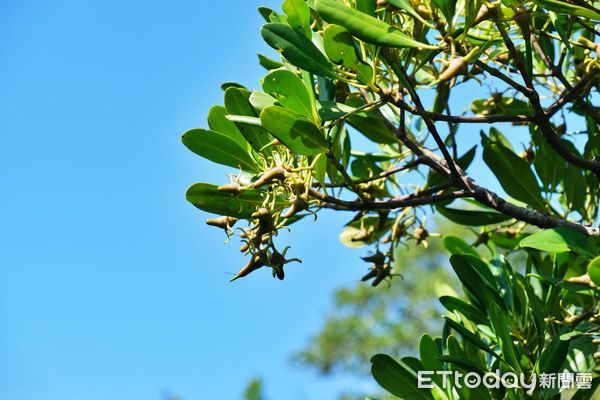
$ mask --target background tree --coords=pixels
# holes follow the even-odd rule
[[[417,389],[413,378],[418,368],[456,368],[486,371],[496,368],[529,374],[572,369],[593,371],[599,276],[597,215],[600,171],[600,109],[596,106],[600,47],[597,41],[600,12],[597,2],[544,0],[454,1],[285,0],[282,14],[265,8],[259,10],[267,22],[260,31],[266,42],[281,53],[281,61],[259,55],[259,62],[269,71],[261,83],[263,90],[251,90],[234,83],[225,84],[224,105],[210,109],[207,129],[193,129],[182,136],[185,145],[200,156],[237,169],[223,185],[195,184],[188,190],[187,199],[200,209],[222,216],[206,221],[233,236],[236,225],[249,260],[232,281],[266,266],[281,280],[285,265],[296,260],[277,246],[277,235],[302,219],[327,209],[352,213],[341,239],[349,245],[372,245],[372,251],[363,258],[371,267],[363,279],[376,286],[397,275],[396,250],[400,244],[426,245],[429,235],[426,216],[430,209],[452,221],[479,229],[475,245],[486,244],[486,253],[458,238],[450,245],[452,267],[462,284],[466,296],[441,299],[449,313],[440,338],[423,337],[419,346],[421,360],[407,357],[398,363],[384,355],[374,356],[372,371],[378,382],[396,396],[406,398],[528,398],[522,389],[470,392],[454,387],[425,391]],[[483,161],[505,192],[499,195],[477,181],[467,172],[478,151],[473,145],[473,130],[464,126],[479,126]],[[527,261],[514,268],[499,248],[520,252]],[[499,127],[517,126],[518,139],[504,137]],[[456,105],[463,105],[458,96],[468,96],[469,108],[456,113]],[[535,398],[549,398],[559,394],[540,389]],[[520,152],[515,149],[518,140],[525,148]],[[549,229],[532,235],[536,227]]]

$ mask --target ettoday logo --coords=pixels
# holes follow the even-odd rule
[[[592,373],[575,373],[533,374],[527,378],[524,373],[518,374],[511,372],[502,373],[499,369],[493,372],[488,372],[482,375],[475,372],[469,372],[465,374],[458,371],[418,371],[418,388],[429,389],[439,386],[443,389],[447,389],[450,385],[459,389],[464,387],[472,389],[482,386],[491,389],[498,389],[502,388],[511,389],[525,389],[527,394],[530,396],[537,387],[545,389],[547,388],[568,389],[576,387],[579,389],[591,389]]]

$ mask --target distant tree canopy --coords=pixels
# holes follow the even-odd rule
[[[400,398],[455,399],[530,398],[522,389],[464,391],[460,387],[419,390],[413,379],[418,368],[456,368],[486,371],[497,368],[529,374],[568,369],[594,371],[600,277],[598,203],[600,171],[600,110],[598,103],[600,59],[600,2],[579,0],[488,1],[468,0],[354,0],[284,0],[281,13],[265,8],[259,9],[267,23],[260,29],[264,40],[282,56],[278,61],[259,54],[259,63],[268,70],[258,91],[233,83],[224,84],[224,106],[214,106],[208,113],[208,129],[193,129],[182,135],[185,146],[204,158],[233,168],[228,181],[192,185],[186,198],[199,209],[218,215],[206,223],[224,229],[229,237],[238,231],[248,262],[232,280],[244,277],[263,267],[272,269],[273,276],[284,279],[284,265],[297,260],[277,245],[278,232],[327,209],[350,214],[340,239],[349,246],[371,246],[372,251],[363,258],[370,266],[363,279],[377,285],[397,275],[395,259],[399,245],[426,245],[430,232],[425,218],[429,212],[478,231],[474,244],[452,238],[450,263],[466,294],[440,300],[449,313],[440,338],[423,337],[419,347],[420,359],[406,358],[399,362],[381,354],[372,359],[373,376],[386,390]],[[502,187],[504,193],[494,193],[486,182],[476,182],[469,173],[471,165],[486,166]],[[521,252],[526,261],[514,268],[503,255],[504,251]],[[510,135],[517,130],[528,132],[521,152]],[[560,390],[539,390],[533,398],[554,398]],[[468,149],[464,143],[470,143],[475,128],[480,132],[480,145]],[[470,108],[458,110],[453,105],[468,95]],[[593,392],[580,390],[580,397]]]

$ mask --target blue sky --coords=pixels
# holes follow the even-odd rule
[[[0,209],[0,398],[10,400],[157,400],[166,392],[179,394],[186,400],[206,399],[238,400],[246,383],[254,376],[264,377],[270,399],[332,399],[341,388],[369,388],[349,379],[323,379],[290,365],[289,358],[319,327],[330,306],[330,294],[337,287],[354,283],[365,269],[356,252],[343,248],[336,238],[347,215],[323,214],[316,224],[305,222],[294,229],[291,256],[301,255],[305,264],[290,266],[285,282],[274,281],[266,270],[232,284],[226,283],[244,262],[235,243],[223,246],[223,233],[203,225],[206,216],[184,201],[185,189],[195,181],[221,182],[227,171],[193,155],[180,142],[180,135],[189,128],[206,126],[206,110],[222,101],[221,82],[234,80],[254,88],[264,72],[256,61],[256,51],[268,51],[258,34],[262,21],[256,9],[260,4],[277,8],[281,2],[272,0],[223,2],[175,1],[62,1],[4,1],[0,5]],[[478,141],[478,130],[472,129],[463,148]]]
[[[235,242],[226,247],[222,233],[204,226],[206,216],[184,201],[186,187],[196,181],[222,181],[226,171],[192,154],[180,143],[180,135],[187,129],[204,126],[207,109],[223,100],[219,84],[233,79],[255,88],[263,72],[256,61],[256,51],[267,50],[259,35],[261,20],[256,10],[259,5],[278,7],[278,1],[201,2],[197,1],[59,1],[0,1],[0,182],[0,355],[0,398],[10,400],[137,400],[160,399],[164,392],[178,393],[185,399],[238,399],[249,378],[263,376],[272,399],[326,399],[348,384],[347,379],[325,380],[289,365],[290,351],[300,348],[318,327],[329,308],[332,289],[354,282],[363,270],[356,253],[342,248],[336,237],[344,216],[323,215],[317,224],[306,223],[295,230],[292,254],[303,256],[304,265],[290,267],[285,282],[274,281],[267,270],[230,285],[227,280],[244,262]]]

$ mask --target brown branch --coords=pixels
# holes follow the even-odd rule
[[[332,209],[343,211],[373,211],[386,210],[435,204],[435,203],[473,196],[470,192],[460,190],[447,193],[435,194],[427,196],[422,196],[418,193],[392,198],[392,200],[363,202],[355,201],[346,201],[320,192],[314,189],[309,189],[310,196],[321,201],[322,207]]]
[[[551,106],[545,111],[547,118],[550,118],[563,107],[566,103],[571,102],[576,99],[584,92],[588,92],[586,87],[591,83],[598,73],[598,69],[594,69],[587,74],[573,87],[567,89],[565,94],[560,98]]]
[[[420,157],[415,160],[407,163],[401,166],[384,171],[377,175],[352,181],[356,184],[367,183],[386,178],[390,176],[407,170],[415,167],[419,165],[424,163],[424,159]],[[321,187],[334,188],[345,187],[345,184],[323,184],[318,182],[313,185],[315,187]]]
[[[402,100],[397,98],[391,97],[390,102],[396,106],[414,115],[416,115],[429,118],[435,121],[438,121],[454,123],[480,123],[489,124],[502,122],[521,123],[533,122],[535,120],[535,116],[527,115],[501,115],[479,116],[456,116],[448,115],[421,110],[408,104]]]
[[[532,209],[521,207],[508,202],[491,190],[475,185],[473,196],[475,200],[506,215],[510,216],[521,221],[529,223],[543,229],[552,228],[564,227],[573,229],[590,236],[600,236],[600,227],[589,227],[564,219],[551,216]]]
[[[540,127],[545,140],[549,143],[553,150],[569,163],[592,172],[600,179],[600,161],[596,160],[590,160],[573,153],[564,143],[561,137],[557,134],[549,120],[549,116],[545,112],[540,100],[539,94],[535,91],[531,77],[529,77],[522,58],[501,22],[499,19],[495,18],[495,23],[503,39],[521,74],[527,85],[532,91],[528,96],[530,102],[536,114],[536,122]]]

